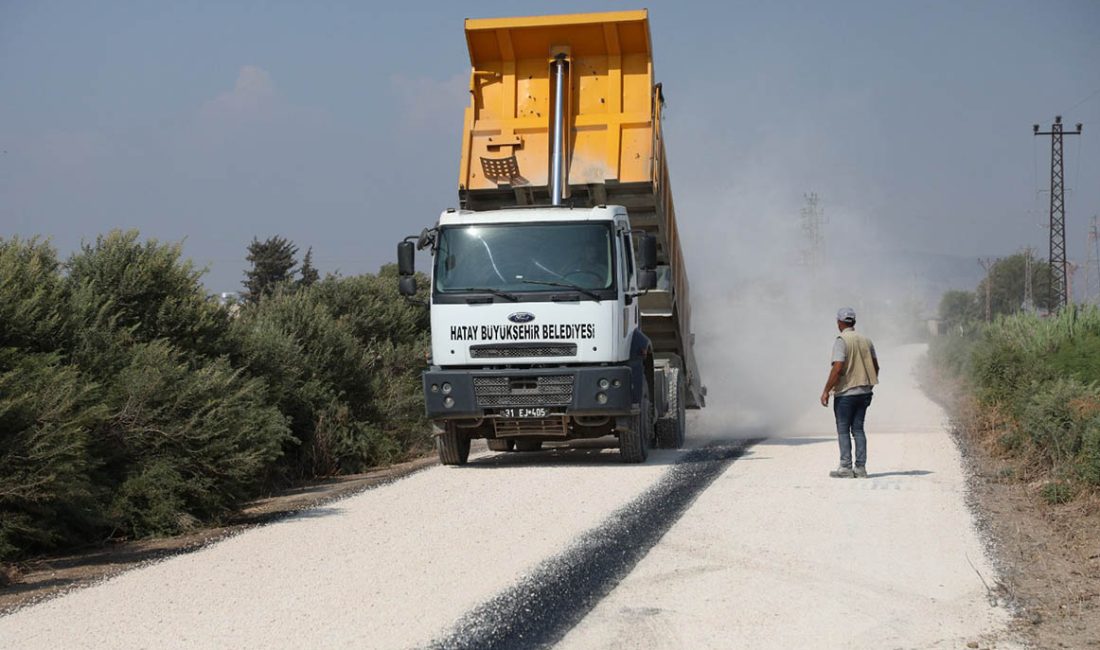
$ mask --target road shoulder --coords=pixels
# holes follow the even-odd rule
[[[229,517],[223,526],[201,528],[178,536],[119,542],[109,542],[100,547],[37,558],[12,565],[6,569],[13,576],[12,584],[0,588],[0,616],[22,608],[104,580],[133,569],[174,556],[194,552],[251,528],[395,481],[438,463],[435,453],[365,473],[306,483],[248,503],[241,511]]]

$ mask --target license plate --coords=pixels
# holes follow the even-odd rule
[[[518,419],[527,418],[547,418],[550,414],[548,408],[505,408],[500,410],[498,414],[504,418],[514,418]]]

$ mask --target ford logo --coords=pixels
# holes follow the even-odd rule
[[[508,320],[516,324],[528,323],[535,320],[535,315],[528,312],[517,312],[509,315]]]

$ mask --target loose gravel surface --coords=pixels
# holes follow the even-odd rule
[[[801,426],[761,442],[737,434],[735,425],[709,423],[715,438],[694,437],[692,450],[655,452],[646,465],[622,465],[615,451],[595,445],[537,453],[481,454],[466,468],[430,468],[396,482],[237,535],[210,547],[130,572],[0,618],[0,648],[212,647],[269,648],[537,647],[714,648],[845,647],[904,648],[1013,647],[1004,630],[1008,614],[985,589],[996,581],[964,503],[965,477],[938,408],[918,393],[907,369],[921,350],[908,348],[887,354],[889,378],[877,393],[869,418],[871,479],[828,479],[836,454],[830,414],[807,397],[808,413]]]

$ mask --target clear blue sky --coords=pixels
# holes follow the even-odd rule
[[[468,69],[462,18],[636,8],[637,2],[402,2],[25,2],[6,0],[0,12],[0,234],[49,236],[63,253],[112,228],[138,228],[145,236],[184,241],[186,254],[211,270],[205,281],[211,291],[239,290],[246,246],[254,236],[284,235],[313,252],[320,271],[364,272],[391,260],[396,240],[432,223],[441,209],[455,204],[459,135]],[[856,215],[885,250],[969,256],[1007,254],[1028,243],[1046,252],[1046,194],[1050,142],[1031,136],[1031,123],[1049,124],[1056,112],[1085,125],[1085,135],[1066,139],[1070,258],[1083,257],[1086,220],[1100,207],[1100,2],[653,2],[650,7],[657,75],[669,100],[666,132],[681,222],[688,248],[728,224],[747,231],[796,217],[803,192],[819,192],[830,216]]]

